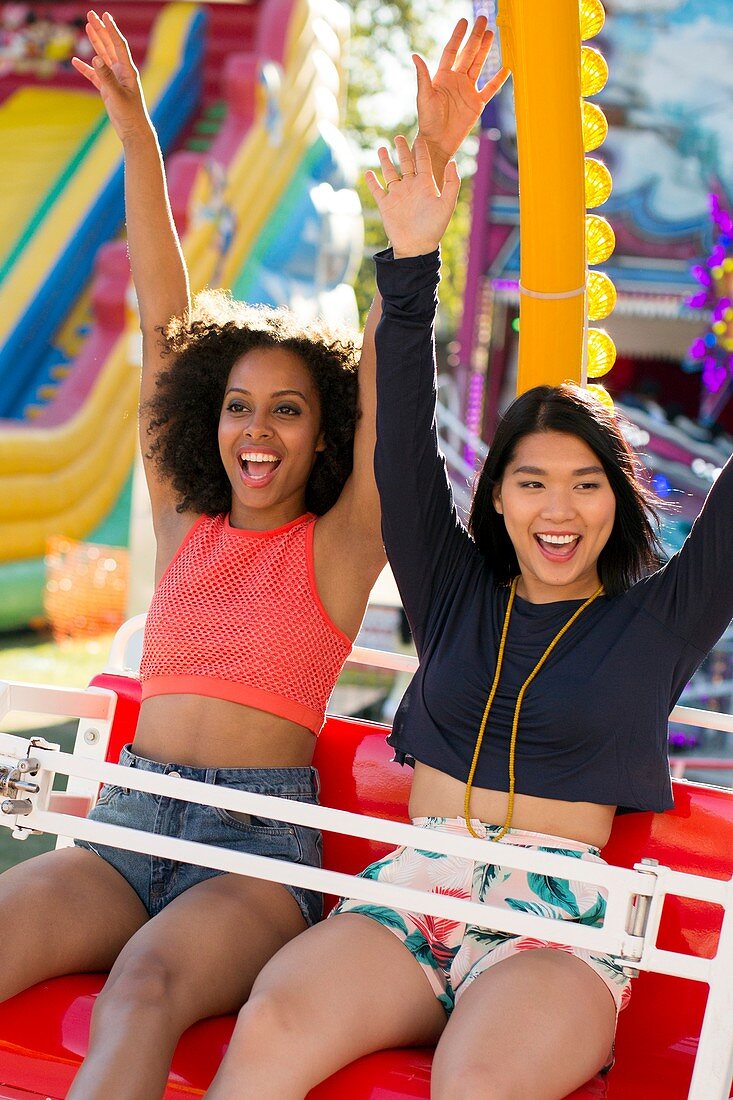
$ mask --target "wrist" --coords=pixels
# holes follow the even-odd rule
[[[436,181],[439,182],[443,177],[446,165],[453,156],[455,151],[449,150],[444,148],[437,142],[428,138],[419,130],[416,136],[422,137],[428,147],[428,151],[431,159],[431,164]]]
[[[436,252],[439,247],[439,242],[429,242],[425,241],[412,246],[404,246],[392,245],[392,252],[393,258],[397,260],[404,259],[413,259],[418,257],[430,255]]]
[[[149,118],[146,114],[120,131],[120,138],[124,151],[128,152],[140,149],[144,150],[152,147],[159,149],[157,134]]]

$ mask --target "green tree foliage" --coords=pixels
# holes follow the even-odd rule
[[[415,81],[411,55],[418,51],[428,62],[432,73],[435,69],[450,22],[445,20],[445,4],[435,0],[424,0],[419,6],[411,0],[345,0],[351,12],[352,29],[346,123],[346,135],[357,145],[360,171],[357,187],[365,217],[365,256],[355,282],[355,289],[362,322],[374,294],[373,253],[387,245],[379,217],[363,178],[365,169],[378,167],[376,151],[380,144],[390,145],[395,134],[403,133],[410,138],[416,131]],[[443,242],[444,267],[441,288],[440,326],[445,338],[450,339],[460,323],[465,276],[470,218],[470,176],[474,169],[469,150],[458,159],[463,182],[457,210]],[[468,3],[454,4],[456,21],[462,14],[470,17],[471,9]],[[435,27],[437,17],[441,19],[441,31],[437,33]],[[405,89],[396,94],[394,88]]]

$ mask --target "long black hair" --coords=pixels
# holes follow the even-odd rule
[[[557,387],[539,386],[526,392],[510,405],[499,424],[477,483],[470,516],[469,529],[478,547],[491,563],[499,581],[507,584],[519,571],[518,559],[504,522],[494,505],[494,489],[500,485],[507,466],[512,460],[520,441],[529,434],[554,431],[575,436],[588,445],[602,465],[615,496],[616,510],[612,532],[598,559],[599,578],[609,597],[623,592],[660,562],[658,498],[639,480],[640,463],[624,437],[615,415],[584,390],[569,382]]]

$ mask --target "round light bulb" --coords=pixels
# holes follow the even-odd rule
[[[586,40],[593,37],[599,33],[603,26],[605,21],[605,12],[601,0],[581,0],[580,7],[580,19],[581,39]]]
[[[601,384],[589,384],[586,390],[610,412],[614,412],[614,402],[607,390]]]
[[[615,247],[615,234],[609,222],[601,216],[589,213],[585,218],[586,228],[587,262],[592,265],[604,263],[611,255]]]
[[[602,90],[608,79],[608,64],[599,50],[589,46],[581,46],[581,93],[584,97],[593,96]]]
[[[587,285],[587,307],[589,319],[593,321],[601,320],[607,317],[615,307],[617,297],[616,288],[608,276],[601,272],[591,270],[588,274]]]
[[[726,322],[722,321],[717,321],[712,324],[712,330],[716,335],[720,336],[726,333],[727,327]]]
[[[582,127],[584,150],[589,152],[599,147],[607,137],[608,127],[606,116],[599,106],[592,102],[582,101]]]
[[[601,205],[609,198],[612,190],[612,180],[609,170],[602,162],[592,158],[585,158],[584,166],[585,174],[585,196],[586,206],[591,209]]]
[[[592,328],[587,332],[587,373],[590,378],[602,377],[613,367],[616,357],[616,350],[614,342],[605,330]]]

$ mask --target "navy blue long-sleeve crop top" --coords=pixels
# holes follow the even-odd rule
[[[510,590],[496,583],[489,560],[479,551],[458,516],[437,438],[435,418],[436,387],[433,333],[439,275],[439,254],[394,261],[389,250],[377,256],[377,274],[384,307],[377,333],[378,409],[375,467],[382,505],[384,542],[418,649],[419,667],[396,715],[390,741],[400,762],[420,761],[465,782],[495,665]],[[516,753],[516,790],[527,795],[618,806],[619,810],[663,810],[673,805],[667,751],[667,719],[683,688],[733,616],[733,464],[729,461],[717,480],[683,548],[660,569],[617,597],[599,597],[561,640],[524,697]],[[508,790],[508,749],[514,708],[519,688],[554,636],[582,600],[535,605],[517,596],[511,618],[501,678],[478,762],[475,786],[503,791]]]

